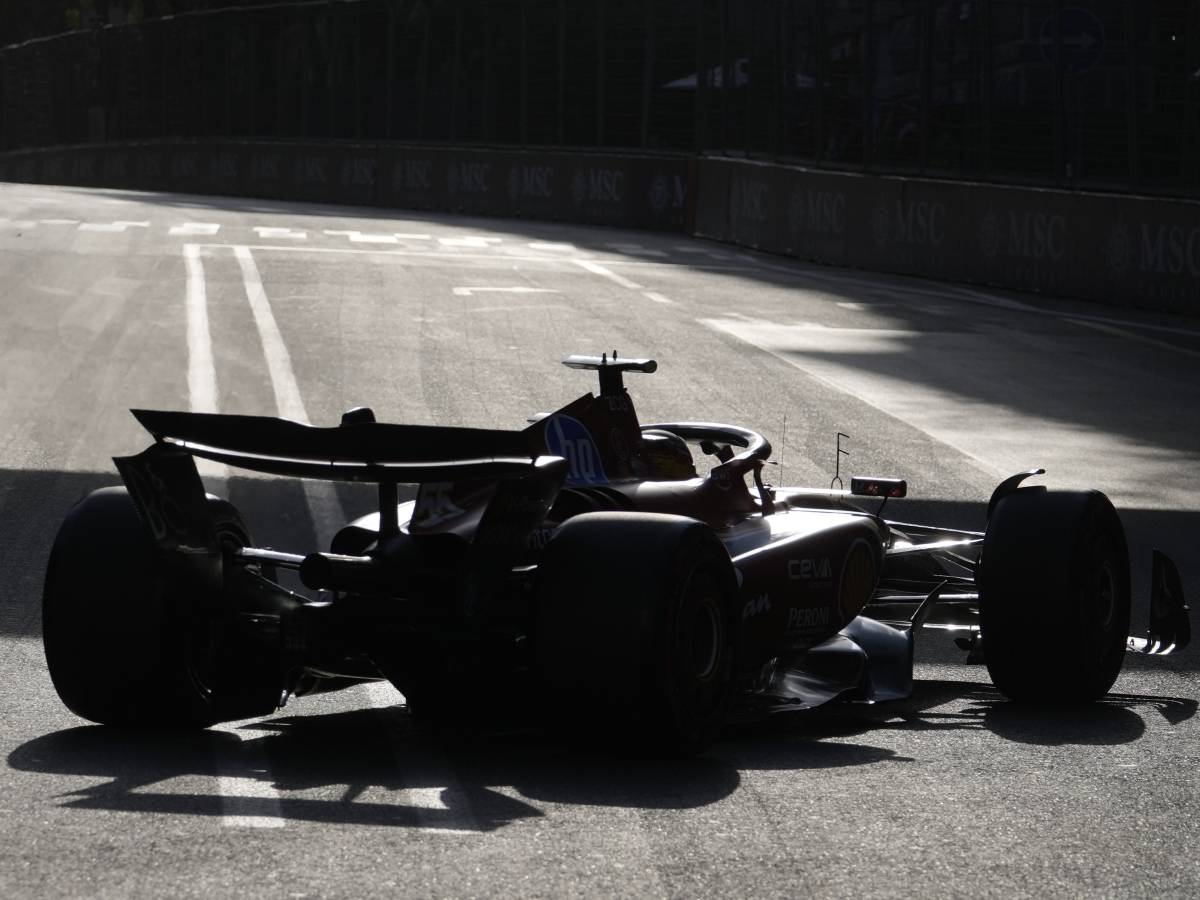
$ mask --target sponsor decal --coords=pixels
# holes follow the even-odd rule
[[[572,197],[576,207],[587,203],[621,203],[624,196],[624,172],[617,169],[590,167],[590,168],[577,170],[572,183]]]
[[[747,601],[742,610],[742,619],[743,621],[771,610],[771,606],[769,595],[764,593]]]
[[[400,159],[395,162],[392,171],[392,185],[395,190],[429,190],[432,186],[432,161],[427,159]]]
[[[198,153],[191,151],[174,154],[171,161],[171,172],[172,178],[194,178],[198,176],[199,164]]]
[[[767,185],[763,182],[740,178],[735,178],[732,183],[731,198],[731,211],[734,218],[755,223],[761,223],[766,222],[769,191]]]
[[[300,155],[295,160],[294,170],[295,182],[305,185],[327,184],[327,174],[326,170],[328,161],[326,157],[310,155]]]
[[[828,626],[830,622],[830,608],[826,607],[814,608],[793,608],[789,609],[787,625],[787,630],[805,630]]]
[[[209,179],[214,182],[235,181],[238,177],[238,160],[235,154],[222,152],[211,157],[209,163]]]
[[[898,200],[891,204],[883,203],[874,208],[872,215],[872,230],[877,246],[884,247],[890,243],[917,246],[940,246],[944,240],[946,212],[944,203],[919,200]]]
[[[546,165],[534,165],[520,162],[510,165],[508,180],[508,193],[511,200],[515,201],[522,198],[553,199],[553,167]]]
[[[1004,218],[991,211],[981,220],[979,236],[981,253],[989,260],[1001,255],[1032,261],[1059,261],[1066,256],[1066,220],[1064,215],[1029,211],[1021,212],[1009,210]]]
[[[1109,269],[1114,275],[1120,276],[1125,274],[1129,270],[1133,253],[1133,243],[1129,228],[1125,224],[1114,226],[1109,234],[1106,251],[1106,262]]]
[[[376,180],[376,169],[377,163],[375,159],[364,157],[352,157],[344,160],[342,164],[341,179],[342,185],[346,187],[373,187]]]
[[[471,161],[453,161],[448,164],[447,175],[447,186],[450,194],[489,194],[490,184],[491,163]]]
[[[624,462],[629,461],[630,455],[628,444],[621,430],[614,426],[610,431],[610,443],[614,453],[619,461]]]
[[[652,209],[658,214],[664,213],[668,208],[677,209],[683,209],[686,203],[686,186],[683,176],[658,174],[654,178],[651,183],[649,198]]]
[[[571,484],[607,484],[607,478],[603,470],[600,454],[591,435],[581,422],[569,415],[557,414],[546,420],[544,434],[548,451],[567,460],[569,468],[567,482]]]
[[[808,558],[789,560],[787,568],[789,578],[793,580],[818,581],[832,580],[832,569],[829,557]]]
[[[1188,275],[1200,278],[1200,225],[1187,229],[1181,226],[1171,226],[1142,223],[1140,229],[1140,240],[1137,247],[1138,270],[1159,275]]]
[[[839,236],[845,232],[846,212],[846,196],[840,192],[799,189],[792,194],[789,204],[789,222],[793,234],[804,232],[826,235]]]
[[[281,176],[281,160],[279,154],[256,154],[251,159],[250,168],[253,181],[278,181]]]
[[[105,161],[105,176],[108,178],[123,178],[127,177],[128,165],[128,158],[125,152],[109,155]]]

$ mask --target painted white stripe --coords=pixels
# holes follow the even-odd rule
[[[189,405],[192,412],[217,413],[217,387],[207,309],[207,294],[200,249],[196,244],[189,243],[184,245],[183,252],[187,277],[187,324]]]
[[[279,414],[284,418],[303,423],[308,421],[294,373],[289,352],[285,344],[266,296],[260,274],[249,249],[243,245],[234,246],[234,253],[241,269],[246,294],[263,348]]]
[[[273,787],[268,758],[260,747],[237,749],[238,762],[237,771],[252,770],[256,775],[235,775],[220,769],[229,767],[227,761],[218,756],[218,790],[221,798],[223,826],[237,828],[281,828],[287,824],[281,806],[279,792]],[[212,729],[232,735],[243,742],[251,736],[244,736],[237,728],[236,723],[226,723]]]
[[[1066,321],[1136,342],[1200,359],[1200,352],[1142,335],[1136,334],[1125,329],[1106,324],[1101,321],[1090,319],[1071,317],[1062,317]]]
[[[73,219],[58,219],[50,218],[48,219],[43,219],[39,220],[41,224],[50,225],[78,225],[81,220]]]
[[[646,298],[654,302],[665,304],[672,304],[674,301],[659,293],[651,291],[647,291],[643,293]]]
[[[175,236],[211,236],[216,235],[221,226],[214,223],[201,223],[190,222],[172,226],[169,230],[169,234]]]
[[[395,237],[402,240],[431,240],[431,235],[420,233],[395,233]]]
[[[560,252],[572,252],[576,250],[575,245],[565,242],[531,242],[527,245],[533,249]]]
[[[150,227],[150,221],[140,221],[118,220],[113,223],[115,225],[127,227],[148,228]]]
[[[262,226],[255,226],[253,229],[261,239],[278,239],[301,240],[307,239],[307,232],[286,227]]]
[[[500,287],[456,287],[451,288],[455,296],[469,296],[476,294],[488,292],[522,294],[547,293],[559,293],[553,289],[541,288],[526,286]]]
[[[199,245],[188,243],[183,247],[187,284],[186,291],[189,407],[193,412],[214,413],[218,411],[216,375],[208,316],[206,284],[201,258],[202,251]],[[223,463],[202,459],[196,459],[197,468],[202,478],[225,478],[229,471]]]
[[[78,226],[78,230],[82,232],[107,233],[122,233],[126,231],[126,226],[113,223],[82,223]]]
[[[355,233],[348,236],[351,242],[360,243],[398,244],[399,240],[394,234],[387,234]]]
[[[641,290],[643,286],[624,277],[596,263],[589,260],[572,260],[575,264],[588,271],[605,277],[613,281],[619,285],[628,289]]]
[[[501,239],[475,236],[464,236],[462,237],[456,237],[438,238],[438,243],[444,246],[451,247],[484,248],[492,244],[500,243]]]
[[[403,743],[394,735],[391,740],[395,754],[405,760],[400,772],[405,785],[401,792],[400,803],[415,813],[421,831],[445,834],[480,834],[481,829],[472,812],[469,801],[444,753],[435,747],[424,749],[407,738]],[[390,683],[379,682],[366,685],[365,692],[371,705],[378,709],[386,709],[404,701],[403,697]]]

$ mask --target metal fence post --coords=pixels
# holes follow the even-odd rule
[[[652,83],[654,76],[654,47],[655,29],[654,3],[650,0],[645,1],[644,46],[641,109],[640,147],[644,149],[648,146]]]
[[[605,20],[605,7],[604,0],[597,0],[596,6],[597,18],[596,36],[597,68],[596,137],[596,145],[601,147],[604,143],[604,120],[605,98],[604,84],[605,68],[604,62],[605,44],[604,38]]]

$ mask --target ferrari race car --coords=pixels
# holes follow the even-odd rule
[[[904,480],[852,477],[849,489],[772,488],[762,477],[772,449],[763,436],[741,427],[699,422],[640,424],[623,376],[656,371],[654,360],[570,356],[565,366],[598,372],[599,388],[515,431],[377,423],[370,408],[350,409],[337,427],[312,427],[276,418],[134,410],[155,443],[139,455],[114,460],[126,486],[97,489],[69,511],[52,548],[44,589],[44,645],[53,684],[69,709],[94,722],[137,728],[197,727],[271,713],[292,697],[386,678],[403,694],[414,715],[435,720],[521,714],[583,734],[689,753],[707,744],[734,709],[808,708],[839,698],[879,701],[906,697],[913,688],[913,638],[921,628],[960,629],[964,649],[984,659],[996,688],[1015,702],[1086,702],[1103,696],[1115,681],[1127,651],[1162,654],[1185,647],[1191,632],[1178,572],[1167,556],[1154,552],[1150,625],[1144,637],[1130,637],[1129,558],[1121,522],[1105,494],[1022,486],[1030,471],[1003,480],[989,499],[986,532],[896,522],[882,516],[887,500],[906,496]],[[299,554],[257,547],[238,509],[204,491],[195,456],[259,472],[378,485],[378,511],[344,525],[327,548]],[[416,485],[415,499],[399,503],[399,484]],[[701,475],[693,452],[709,457]]]

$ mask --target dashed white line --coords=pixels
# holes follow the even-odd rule
[[[221,226],[213,223],[201,223],[189,222],[173,226],[169,230],[169,235],[176,236],[212,236],[217,234]]]
[[[307,239],[307,232],[303,230],[293,229],[289,227],[263,226],[255,226],[253,229],[261,239],[276,239],[303,240]]]
[[[461,237],[452,237],[438,238],[438,242],[443,246],[451,247],[484,248],[488,247],[489,245],[501,243],[502,239],[498,238],[475,236],[463,236]]]
[[[659,293],[651,291],[643,292],[643,296],[652,301],[663,304],[671,304],[675,302],[667,297]]]
[[[554,289],[531,287],[532,286],[493,287],[457,286],[452,288],[453,294],[457,296],[471,296],[475,294],[491,292],[496,293],[530,294],[539,293],[559,293]]]
[[[643,286],[612,271],[597,263],[587,260],[578,260],[571,260],[580,267],[594,274],[600,275],[609,279],[621,286],[630,289],[641,290]]]
[[[81,223],[78,227],[78,231],[105,233],[123,233],[129,228],[149,228],[151,224],[147,221],[135,221],[119,220],[109,223]]]
[[[574,252],[576,249],[575,245],[567,242],[531,242],[527,245],[532,249],[558,252]]]
[[[75,219],[50,218],[39,220],[40,224],[49,225],[55,225],[70,226],[79,224],[81,220]]]

